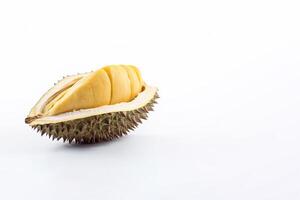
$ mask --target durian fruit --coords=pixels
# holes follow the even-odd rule
[[[65,77],[44,94],[31,110],[28,116],[26,117],[25,122],[42,134],[47,134],[49,138],[78,143],[95,143],[120,137],[137,127],[137,125],[147,118],[147,112],[152,111],[158,97],[158,88],[147,85],[143,80],[139,71],[135,66],[127,65],[109,65],[92,72]]]

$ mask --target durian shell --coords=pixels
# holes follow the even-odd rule
[[[41,135],[46,135],[50,138],[58,140],[62,139],[64,142],[75,143],[95,143],[115,139],[127,134],[130,131],[135,129],[143,120],[147,119],[149,111],[153,111],[153,107],[159,97],[157,88],[145,85],[142,92],[137,97],[131,101],[112,105],[108,105],[90,109],[84,109],[76,111],[63,113],[58,115],[50,116],[43,116],[42,113],[43,108],[52,97],[64,88],[68,87],[71,83],[88,74],[87,72],[86,74],[81,74],[70,76],[64,78],[56,84],[50,90],[46,92],[31,110],[24,122],[28,124],[34,129],[41,133]]]

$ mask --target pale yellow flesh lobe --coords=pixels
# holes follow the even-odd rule
[[[60,93],[47,103],[43,109],[43,114],[48,116],[84,109],[94,108],[106,105],[115,104],[124,102],[128,102],[132,100],[142,91],[142,87],[144,87],[144,83],[141,76],[139,71],[136,67],[129,65],[111,65],[100,69],[94,72],[92,72],[78,80],[77,82],[70,87],[60,91]]]
[[[142,87],[142,85],[141,84],[138,76],[133,68],[129,66],[124,66],[124,67],[127,72],[128,76],[130,80],[131,90],[131,99],[135,98],[141,91]]]
[[[68,90],[61,99],[58,100],[54,105],[46,114],[49,115],[54,115],[62,113],[76,110],[96,107],[104,105],[108,105],[110,103],[111,89],[111,85],[110,80],[106,72],[102,68],[85,77],[81,79]]]
[[[134,70],[139,80],[141,87],[144,87],[145,85],[144,81],[143,80],[140,72],[138,68],[132,65],[127,65]]]
[[[104,69],[107,73],[110,78],[112,89],[111,99],[110,104],[114,104],[122,102],[127,102],[131,100],[131,91],[130,80],[126,71],[123,67],[117,65],[115,66],[110,66],[104,67]]]

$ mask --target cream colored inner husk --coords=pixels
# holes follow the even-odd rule
[[[128,102],[124,102],[111,105],[106,105],[94,108],[84,109],[73,111],[51,116],[43,115],[42,113],[44,108],[51,99],[55,98],[55,94],[56,95],[66,88],[82,78],[90,74],[90,73],[83,74],[71,76],[65,78],[58,83],[52,88],[44,95],[42,97],[33,108],[28,116],[29,117],[41,116],[31,122],[30,125],[47,124],[52,123],[56,123],[78,119],[108,113],[133,110],[145,106],[155,95],[157,91],[157,87],[152,87],[145,84],[143,91],[139,93],[137,97],[135,97],[132,101]]]

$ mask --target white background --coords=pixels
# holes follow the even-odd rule
[[[300,199],[300,92],[300,7],[297,1],[188,1],[133,1],[52,1],[30,1],[0,0],[0,89],[1,93],[0,154],[0,199],[28,199],[32,200],[69,199],[174,199],[287,200]],[[116,63],[133,64],[139,67],[147,83],[159,87],[161,99],[147,121],[128,136],[111,142],[94,145],[69,145],[42,137],[24,123],[24,119],[33,105],[50,86],[64,75],[94,70],[104,65]]]

